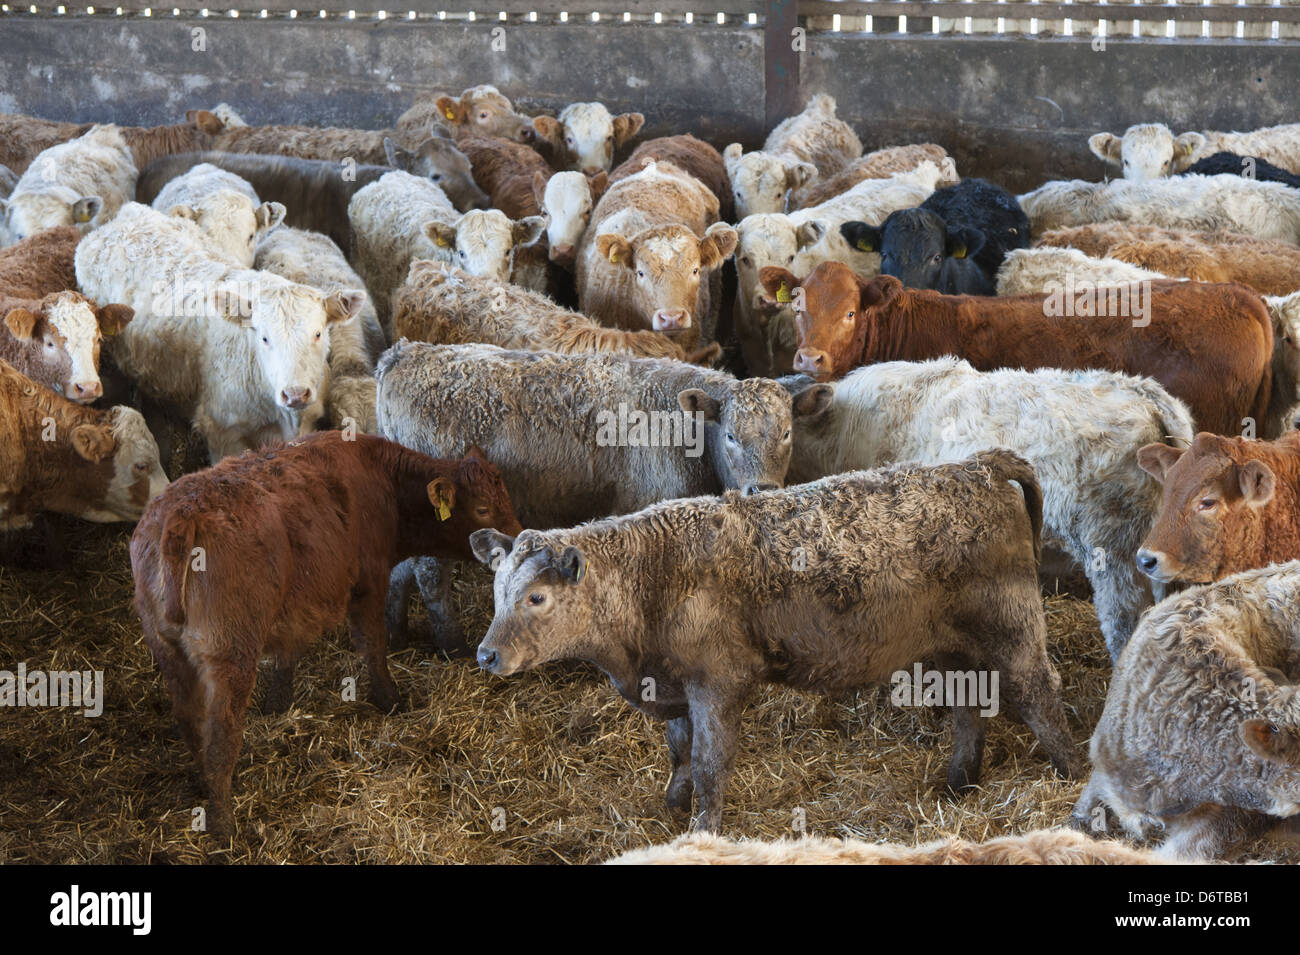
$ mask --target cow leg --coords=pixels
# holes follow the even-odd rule
[[[693,793],[693,784],[691,768],[692,728],[690,716],[668,720],[666,734],[672,763],[672,772],[666,793],[666,804],[670,810],[690,812]]]
[[[414,566],[415,559],[403,561],[395,566],[391,572],[385,610],[385,617],[388,634],[388,646],[391,651],[405,649],[409,644],[409,599],[416,582]]]
[[[367,663],[370,680],[369,701],[381,711],[387,713],[402,709],[402,700],[387,665],[387,635],[385,627],[382,593],[378,598],[368,595],[359,600],[355,596],[348,613],[353,643],[361,650]]]
[[[979,779],[985,742],[986,720],[979,715],[980,706],[976,705],[954,705],[952,706],[953,724],[953,754],[947,770],[947,787],[955,793],[974,787]]]
[[[268,715],[279,715],[287,711],[292,703],[295,671],[298,659],[297,655],[276,656],[269,686],[263,702],[263,714]]]
[[[184,741],[194,759],[201,779],[204,772],[200,710],[203,692],[199,687],[197,670],[176,644],[166,636],[150,632],[145,636],[161,672],[172,703],[172,711]],[[174,635],[180,637],[179,631]]]
[[[1027,672],[1023,668],[1018,672],[1012,668],[1001,668],[1002,678],[1001,693],[1034,733],[1057,772],[1068,779],[1082,774],[1082,765],[1069,731],[1059,691],[1059,677],[1053,679],[1054,673],[1044,651],[1036,666]]]
[[[470,649],[465,633],[451,611],[450,597],[451,585],[450,562],[429,558],[417,558],[414,562],[414,575],[431,622],[437,647],[451,654],[463,654]]]
[[[1267,815],[1244,809],[1207,804],[1167,824],[1169,835],[1157,850],[1158,855],[1170,859],[1195,860],[1218,860],[1268,831],[1274,822]]]
[[[1131,558],[1127,563],[1116,566],[1108,564],[1105,568],[1094,570],[1089,564],[1088,577],[1093,589],[1095,610],[1113,665],[1134,631],[1141,613],[1151,602],[1146,590],[1138,578],[1138,572]]]
[[[692,830],[720,832],[725,788],[734,763],[743,697],[740,691],[687,684],[686,689],[692,729],[691,768],[694,789],[698,799],[697,811],[691,823]]]
[[[205,716],[202,728],[203,769],[210,802],[208,829],[219,838],[228,839],[234,832],[231,792],[233,771],[241,745],[246,713],[256,677],[257,654],[249,653],[222,660],[204,660],[200,666],[200,677],[206,696]],[[238,646],[243,641],[238,633],[231,642]]]

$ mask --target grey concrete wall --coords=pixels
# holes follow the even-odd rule
[[[387,125],[423,90],[455,90],[492,81],[529,111],[558,108],[570,101],[593,99],[646,113],[648,136],[689,130],[719,145],[736,140],[755,146],[764,138],[763,37],[761,27],[698,25],[509,24],[504,28],[505,51],[492,50],[494,22],[377,22],[81,17],[44,18],[0,15],[0,110],[82,121],[107,120],[140,124],[174,122],[186,109],[230,101],[252,122],[299,122],[376,127]],[[1100,177],[1104,169],[1086,148],[1087,135],[1105,128],[1118,132],[1132,122],[1163,120],[1181,128],[1250,128],[1300,119],[1294,96],[1300,76],[1300,44],[1241,41],[1110,40],[1100,53],[1084,39],[812,34],[802,61],[803,90],[830,92],[869,147],[934,140],[952,151],[965,175],[988,175],[1017,190],[1060,176]],[[193,28],[204,28],[206,51],[193,50]]]

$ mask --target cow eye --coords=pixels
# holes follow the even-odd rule
[[[787,265],[793,263],[794,255],[791,255],[787,257]]]
[[[746,255],[741,257],[741,263],[747,266],[751,265],[751,260],[749,256]]]
[[[261,340],[263,344],[269,345],[269,339],[267,336],[263,336],[262,335]]]
[[[790,430],[787,429],[782,438],[782,442],[790,439],[791,434]]]
[[[434,173],[431,179],[435,182],[441,181],[443,177],[441,173]]]
[[[731,433],[729,431],[726,435],[727,441],[733,443],[737,443],[735,436]]]
[[[487,517],[490,515],[490,511],[488,507],[484,506],[480,506],[476,508],[475,512],[478,517]]]
[[[940,253],[935,255],[934,254],[932,261],[937,264],[941,263],[942,259],[942,254]]]
[[[489,114],[486,112],[480,112],[479,117],[480,121],[485,121],[489,118]]]
[[[152,468],[148,462],[139,462],[134,464],[135,471],[142,473],[146,473]]]
[[[644,271],[642,270],[637,270],[637,277],[640,278],[644,278]]]
[[[543,594],[539,592],[529,594],[528,601],[531,605],[536,606],[540,605],[544,602],[545,598]]]
[[[55,346],[53,339],[46,339],[45,342],[45,348],[53,350]]]
[[[699,272],[699,268],[698,266],[693,269],[693,274],[694,276],[698,276]]]
[[[1198,510],[1209,510],[1214,508],[1218,504],[1218,500],[1213,498],[1204,498],[1199,503]]]
[[[320,340],[322,336],[322,332],[318,330],[315,334],[315,338],[316,340]]]

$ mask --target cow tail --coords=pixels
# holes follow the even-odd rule
[[[995,478],[1017,482],[1021,489],[1031,526],[1035,562],[1041,562],[1041,535],[1043,520],[1043,494],[1035,472],[1031,464],[1021,456],[1009,450],[997,449],[976,454],[974,459],[977,464],[987,468]]]
[[[176,516],[166,523],[160,540],[161,562],[161,573],[163,585],[164,619],[169,623],[180,625],[185,623],[185,590],[190,568],[190,561],[195,535],[194,521]]]

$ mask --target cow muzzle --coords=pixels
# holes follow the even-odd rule
[[[793,364],[794,370],[816,376],[822,376],[829,375],[832,367],[829,355],[823,351],[814,349],[800,348],[796,353]]]
[[[1155,551],[1145,548],[1140,548],[1135,558],[1138,569],[1145,575],[1153,580],[1160,582],[1168,582],[1175,576],[1169,571],[1167,555],[1162,552]]]
[[[78,403],[89,403],[102,396],[103,391],[101,381],[79,382],[70,384],[68,397]]]
[[[571,244],[566,243],[552,246],[549,251],[549,257],[552,262],[558,265],[566,267],[572,266],[576,260],[576,254],[575,247]]]
[[[754,483],[746,484],[743,488],[744,495],[751,496],[761,492],[780,489],[780,484],[768,482],[766,483]]]
[[[313,401],[313,390],[309,388],[290,387],[282,390],[280,394],[280,401],[283,406],[292,410],[300,410],[306,407]]]
[[[498,676],[509,676],[519,669],[519,659],[507,649],[488,646],[487,639],[477,648],[476,659],[480,668]]]
[[[684,309],[660,309],[653,314],[652,325],[655,331],[679,331],[691,327],[691,318],[689,312]]]

